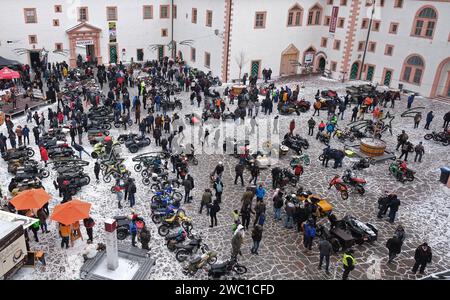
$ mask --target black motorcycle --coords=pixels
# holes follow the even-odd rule
[[[131,234],[129,226],[131,221],[127,216],[115,216],[114,218],[117,222],[117,239],[119,240],[123,240],[125,239]],[[142,218],[138,217],[136,219],[136,223],[140,223],[144,226],[145,226],[145,222]]]
[[[150,145],[151,141],[150,138],[141,136],[137,136],[139,137],[134,137],[129,139],[125,141],[125,145],[128,150],[132,153],[136,153],[139,149]]]
[[[73,157],[75,153],[73,149],[69,147],[57,147],[59,148],[54,148],[49,150],[48,153],[49,158],[54,159],[52,158],[65,157]]]
[[[176,257],[177,261],[182,262],[186,261],[191,255],[196,254],[199,249],[200,249],[202,253],[209,251],[209,247],[205,244],[202,244],[202,237],[192,239],[188,244],[179,244],[175,245]]]
[[[35,153],[33,149],[29,147],[21,146],[16,149],[9,149],[1,154],[3,159],[6,161],[13,159],[19,159],[25,157],[30,157],[34,156]]]
[[[213,278],[214,279],[218,279],[222,277],[222,276],[229,275],[233,272],[237,274],[238,275],[242,275],[246,273],[247,273],[247,269],[245,266],[241,265],[237,262],[237,258],[231,258],[231,259],[219,264],[212,264],[208,272],[208,276]]]

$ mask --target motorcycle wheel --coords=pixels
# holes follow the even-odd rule
[[[364,195],[365,191],[364,187],[360,186],[358,188],[357,186],[357,191],[360,195]]]
[[[444,146],[448,146],[450,143],[450,139],[447,139],[443,141],[442,144]]]
[[[133,125],[133,122],[130,118],[127,123],[130,127],[131,126]]]
[[[148,178],[149,177],[149,173],[148,170],[142,170],[141,175],[143,176],[141,177]]]
[[[410,182],[414,181],[414,175],[411,173],[407,173],[406,176],[405,180],[408,181],[412,181]]]
[[[114,127],[116,128],[120,128],[121,127],[121,123],[114,123]]]
[[[111,177],[109,174],[108,176],[104,176],[103,179],[104,182],[107,183],[111,182]]]
[[[107,123],[103,125],[103,129],[108,130],[112,129],[111,128],[111,124]],[[109,135],[109,131],[108,133],[105,135]]]
[[[167,247],[169,251],[173,252],[176,248],[175,249],[175,244],[170,242],[170,240],[167,244]]]
[[[215,257],[210,257],[207,262],[208,264],[212,265],[216,263],[217,261],[217,256],[213,256]]]
[[[324,159],[324,155],[323,154],[319,156],[319,161],[323,161]]]
[[[151,144],[151,142],[150,138],[145,138],[143,141],[145,142],[147,146]]]
[[[116,192],[114,187],[113,185],[110,189],[111,193],[115,194]]]
[[[125,228],[119,228],[117,231],[117,239],[119,240],[123,240],[127,238],[128,234],[128,230]]]
[[[291,178],[290,183],[293,187],[297,187],[296,186],[298,182],[298,181],[296,177],[292,177],[294,178]]]
[[[41,174],[42,178],[47,178],[50,174],[51,173],[47,170],[43,170]]]
[[[158,234],[161,236],[167,236],[169,232],[169,229],[167,225],[161,225],[158,229]]]
[[[98,157],[98,153],[94,151],[91,153],[91,157],[94,159],[97,159]]]
[[[143,184],[145,185],[149,185],[150,183],[150,179],[149,178],[145,178],[145,176],[142,180]]]
[[[396,175],[397,180],[401,182],[403,182],[403,176],[401,172],[398,172]]]
[[[179,192],[173,192],[173,196],[172,194],[173,199],[177,201],[181,201],[183,199],[183,195]]]
[[[162,222],[162,218],[161,215],[154,214],[156,215],[152,215],[152,221],[156,224],[158,224]]]
[[[150,188],[152,189],[150,190],[160,190],[161,189],[159,184],[157,183],[153,183],[155,184],[152,184]]]
[[[192,231],[193,227],[192,223],[188,222],[182,222],[181,226],[182,224],[182,226],[186,231],[186,232],[190,233]]]
[[[198,161],[197,158],[194,157],[192,160],[192,161],[194,165],[198,165]]]
[[[183,249],[179,250],[176,254],[176,258],[178,262],[183,262],[187,260],[189,258],[190,254],[187,250]]]
[[[302,153],[302,149],[300,148],[296,149],[295,151],[297,155],[301,155]]]
[[[347,190],[343,190],[339,193],[341,193],[341,197],[343,200],[347,200],[349,196],[348,193],[348,191]]]
[[[135,153],[138,152],[138,148],[139,150],[138,146],[134,145],[130,145],[132,146],[128,146],[130,147],[128,148],[131,153]]]
[[[27,149],[27,153],[26,151],[28,157],[30,157],[34,156],[35,153],[33,149]]]
[[[139,164],[137,164],[134,166],[134,170],[137,172],[140,172],[142,170],[142,166],[139,162]]]
[[[236,264],[233,268],[233,270],[236,274],[241,275],[247,273],[247,269],[246,267],[242,265]]]
[[[118,141],[120,144],[124,144],[125,140],[123,137],[119,137],[118,140]]]
[[[431,134],[426,134],[424,137],[425,140],[429,140],[433,139],[433,135]]]

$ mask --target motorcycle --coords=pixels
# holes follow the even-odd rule
[[[150,145],[151,141],[150,138],[144,137],[133,137],[133,138],[126,140],[125,143],[126,148],[132,153],[136,153],[139,149]]]
[[[365,223],[351,216],[346,215],[342,220],[336,222],[336,227],[340,228],[347,231],[351,233],[355,240],[356,244],[360,245],[366,242],[370,243],[376,241],[378,236],[378,229],[373,225],[369,223]]]
[[[165,237],[167,247],[171,252],[175,251],[177,245],[185,241],[185,240],[187,236],[186,230],[185,232],[181,227],[176,233],[170,234]]]
[[[245,266],[241,265],[237,262],[237,258],[231,258],[231,259],[224,262],[220,264],[212,264],[208,272],[208,276],[213,278],[214,279],[218,279],[233,272],[237,274],[238,275],[242,275],[246,273],[247,273],[247,269]]]
[[[18,167],[14,178],[18,178],[29,179],[37,177],[41,179],[49,177],[50,173],[49,171],[43,168],[39,168],[36,166],[32,166],[28,167]]]
[[[162,190],[154,190],[152,191],[156,194],[152,196],[151,201],[152,202],[159,201],[162,199],[160,198],[168,197],[175,200],[176,201],[180,201],[183,199],[183,195],[179,192],[175,190],[172,186],[167,186]]]
[[[185,215],[183,211],[181,211],[176,213],[173,217],[166,219],[163,220],[161,225],[159,226],[158,231],[159,235],[164,236],[166,236],[169,232],[169,230],[180,226],[180,225],[185,229],[188,234],[190,234],[193,227],[192,222],[192,220]]]
[[[175,247],[176,253],[176,257],[177,261],[182,262],[186,261],[188,257],[194,254],[196,254],[199,249],[200,249],[203,254],[209,251],[209,247],[205,244],[202,244],[202,237],[192,239],[188,244],[177,244]]]
[[[62,147],[55,148],[48,150],[48,154],[49,158],[54,159],[52,158],[69,157],[73,157],[75,153],[73,149],[69,146],[67,144]]]
[[[138,137],[138,134],[134,133],[129,133],[127,134],[120,134],[117,139],[117,140],[120,144],[124,144],[127,140],[137,137]]]
[[[114,126],[115,128],[119,128],[124,125],[124,118],[122,117],[120,117],[119,120],[114,120]],[[126,123],[128,126],[132,126],[133,124],[133,120],[132,122],[131,118],[127,118],[129,119],[126,122]]]
[[[317,139],[321,142],[328,146],[330,141],[330,135],[325,132],[318,132],[316,136],[316,140]]]
[[[298,155],[302,154],[302,149],[306,149],[305,150],[309,148],[309,142],[305,139],[297,135],[295,136],[290,136],[287,134],[282,142],[282,145],[286,146],[291,149],[295,151]]]
[[[197,257],[190,261],[188,265],[183,268],[183,274],[192,276],[196,274],[198,270],[205,268],[207,264],[213,265],[216,263],[217,259],[217,252],[209,250],[204,253],[200,256]]]
[[[19,192],[30,189],[36,189],[43,188],[42,181],[38,178],[34,178],[36,179],[27,179],[20,182],[16,182],[12,180],[11,181],[8,187],[8,189],[11,193],[14,196],[18,194]]]
[[[119,240],[123,240],[127,238],[130,234],[129,226],[131,221],[127,216],[115,216],[114,218],[117,222],[117,239]],[[138,217],[136,219],[136,226],[138,230],[138,232],[143,228],[145,227],[145,222],[142,218]]]
[[[180,209],[175,205],[174,204],[170,204],[165,208],[154,210],[152,212],[152,221],[156,224],[160,224],[165,218],[169,218],[173,216],[179,211],[184,213],[184,210]]]
[[[19,159],[25,157],[30,157],[34,156],[35,153],[33,149],[29,147],[21,146],[16,149],[9,149],[4,152],[1,154],[3,159],[6,161],[8,161],[12,159]]]
[[[340,194],[342,199],[344,200],[348,199],[349,196],[348,191],[348,186],[341,180],[339,175],[337,175],[330,181],[328,190],[329,188],[330,190],[333,185]]]
[[[426,134],[424,137],[425,140],[429,140],[433,139],[433,140],[438,142],[442,142],[442,145],[447,146],[450,144],[450,135],[449,131],[446,131],[437,133],[433,131],[431,134]]]
[[[344,141],[347,139],[349,139],[350,142],[354,142],[355,138],[351,131],[346,128],[343,130],[342,130],[338,128],[337,127],[332,136],[335,137],[337,137],[340,141]]]
[[[412,170],[407,168],[403,170],[400,166],[402,162],[394,162],[390,164],[389,169],[390,173],[395,176],[397,180],[403,183],[406,181],[413,181],[415,172]]]
[[[365,180],[361,178],[354,177],[352,171],[348,169],[347,169],[342,177],[342,179],[344,182],[344,183],[348,184],[356,189],[357,192],[361,195],[363,195],[365,192],[364,185],[366,184],[366,180]]]
[[[298,178],[291,172],[287,169],[282,169],[281,172],[280,177],[279,184],[283,187],[289,184],[290,184],[294,187],[296,186],[298,182]]]
[[[370,160],[365,158],[361,158],[358,162],[356,162],[352,165],[352,169],[355,170],[360,170],[365,169],[370,167]]]
[[[158,177],[156,180],[157,182],[152,184],[150,188],[152,189],[150,190],[160,190],[165,189],[170,186],[171,186],[174,188],[179,188],[181,184],[179,180],[177,179],[163,180]]]

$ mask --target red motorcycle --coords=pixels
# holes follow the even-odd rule
[[[339,175],[337,175],[330,181],[329,185],[329,189],[334,186],[339,193],[340,191],[341,198],[344,200],[348,199],[349,196],[348,191],[348,187],[341,179]]]
[[[342,177],[342,180],[347,184],[356,189],[357,192],[361,195],[363,195],[365,192],[364,186],[367,182],[364,179],[355,177],[351,170],[346,170],[346,171]]]

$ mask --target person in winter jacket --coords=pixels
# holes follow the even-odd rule
[[[239,224],[233,235],[231,242],[232,246],[232,250],[231,257],[236,258],[238,254],[242,256],[241,249],[245,233],[244,232],[244,226],[240,224]]]
[[[219,202],[216,200],[214,200],[210,208],[210,213],[209,211],[211,222],[211,223],[210,227],[217,226],[217,214],[220,210]]]
[[[406,143],[409,137],[408,136],[404,130],[402,130],[402,133],[398,136],[397,141],[398,139],[398,143],[396,149],[397,150]]]
[[[215,195],[217,200],[219,204],[221,203],[221,199],[223,191],[224,184],[223,183],[220,179],[221,178],[217,177],[214,183],[213,187],[216,193]]]
[[[258,201],[255,206],[254,208],[255,214],[255,219],[253,225],[254,226],[258,223],[260,222],[260,218],[263,213],[265,215],[266,210],[266,206],[264,202],[260,201]]]
[[[47,167],[48,156],[48,152],[47,151],[43,146],[42,144],[39,149],[40,151],[41,160],[45,163],[45,167]]]
[[[424,153],[425,153],[424,148],[421,141],[420,143],[419,141],[419,144],[415,146],[414,150],[416,154],[414,160],[414,162],[416,162],[418,158],[419,162],[421,162],[422,157]]]
[[[96,178],[96,182],[99,183],[99,177],[100,169],[100,165],[98,161],[96,161],[94,167],[94,173]]]
[[[183,181],[182,185],[183,184],[185,191],[184,199],[184,203],[189,203],[190,201],[189,199],[191,190],[193,189],[192,181],[188,178],[187,178]]]
[[[277,220],[281,220],[281,210],[283,206],[283,192],[282,192],[278,189],[277,188],[278,192],[274,195],[273,199],[274,213],[274,219]]]
[[[295,130],[295,125],[296,127],[295,121],[296,120],[292,119],[289,125],[289,135],[293,136],[291,135],[293,135],[293,131]]]
[[[263,227],[259,224],[253,227],[252,234],[253,245],[251,249],[251,253],[254,254],[259,255],[258,251],[260,243],[262,239]]]
[[[71,234],[71,229],[70,225],[65,225],[61,223],[59,223],[59,233],[62,240],[61,241],[61,248],[64,248],[65,245],[67,250],[69,247],[69,241]]]
[[[396,214],[401,203],[397,196],[398,195],[393,194],[388,197],[390,197],[389,206],[389,221],[390,223],[394,223]]]
[[[310,251],[312,250],[312,246],[313,240],[316,234],[316,230],[314,224],[311,223],[313,222],[305,222],[303,228],[303,242],[305,249],[305,251]]]
[[[431,111],[427,113],[426,119],[426,123],[424,128],[427,130],[429,130],[429,127],[434,117],[433,112],[434,111]]]
[[[136,185],[134,182],[134,179],[129,178],[128,184],[129,182],[127,190],[128,192],[128,199],[130,203],[130,207],[132,208],[135,204]]]
[[[258,165],[257,165],[254,163],[252,163],[250,167],[250,172],[252,177],[251,178],[249,182],[250,184],[253,180],[255,186],[260,172]]]
[[[354,270],[356,263],[356,261],[353,255],[354,251],[351,249],[349,249],[344,253],[342,263],[343,261],[343,266],[344,270],[342,279],[347,281],[349,273],[353,270]]]
[[[142,247],[142,249],[149,250],[151,250],[148,245],[150,241],[150,236],[151,238],[150,232],[145,225],[141,230],[139,235],[139,239],[141,243]]]
[[[313,118],[312,116],[308,121],[308,127],[309,129],[308,134],[309,136],[313,136],[314,132],[314,128],[316,124],[316,122]]]
[[[24,141],[25,146],[27,144],[29,145],[30,144],[29,135],[30,130],[29,129],[26,124],[25,126],[24,124],[24,128],[22,129],[22,133]]]
[[[420,265],[420,267],[419,274],[424,274],[425,269],[428,263],[431,263],[432,259],[432,252],[431,247],[426,243],[424,243],[418,247],[415,251],[414,260],[415,258],[415,263],[411,271],[415,274],[419,268]]]
[[[394,233],[394,236],[387,241],[386,246],[389,252],[388,257],[389,255],[388,262],[389,263],[391,263],[394,259],[401,251],[402,242],[398,239],[398,238]]]
[[[418,128],[419,126],[419,124],[422,118],[422,115],[419,111],[414,117],[414,128]]]
[[[43,208],[39,208],[37,212],[37,216],[39,220],[40,226],[43,234],[44,233],[48,233],[51,231],[48,231],[47,226],[46,220],[48,217],[48,215],[44,212]]]
[[[289,200],[286,200],[285,205],[286,218],[285,221],[285,228],[293,228],[293,217],[295,209],[295,207],[293,203]],[[294,194],[290,197],[294,197],[295,199],[296,195]]]
[[[319,242],[319,263],[318,270],[321,270],[324,257],[325,259],[325,266],[326,274],[329,275],[329,267],[330,257],[332,250],[332,246],[330,242],[324,238],[320,238],[322,239]]]
[[[252,212],[253,214],[256,213],[252,210],[251,206],[251,202],[250,204],[246,203],[244,203],[241,208],[240,214],[242,219],[242,224],[247,231],[250,223],[251,216]]]
[[[244,164],[238,163],[235,167],[235,174],[236,174],[234,183],[236,186],[238,178],[240,178],[241,182],[241,185],[244,186],[243,173],[245,168]]]
[[[2,134],[4,133],[0,133],[0,149],[1,153],[2,153],[6,152],[7,148],[7,137]]]
[[[205,189],[205,190],[202,196],[200,209],[199,210],[199,214],[201,214],[204,206],[205,208],[206,206],[207,214],[208,216],[210,212],[210,210],[209,206],[212,202],[212,194],[210,189]]]
[[[400,161],[404,155],[405,158],[405,161],[407,161],[408,156],[410,149],[411,147],[412,149],[412,144],[410,142],[406,142],[402,145],[401,150],[401,154],[399,158]]]
[[[262,185],[260,184],[256,190],[255,192],[256,198],[257,201],[261,201],[262,202],[265,195],[266,191]]]
[[[218,174],[217,175],[221,180],[222,176],[222,175],[224,171],[224,167],[222,162],[220,161],[216,166],[213,172],[213,176],[214,174]]]
[[[95,225],[95,221],[91,218],[93,217],[90,217],[83,219],[83,223],[86,229],[86,232],[88,236],[88,240],[87,241],[88,243],[92,243],[93,241],[93,228]]]
[[[131,234],[132,241],[132,245],[133,247],[137,247],[136,244],[137,229],[136,220],[137,219],[133,218],[130,223],[129,225],[129,229]]]
[[[448,129],[448,126],[450,122],[450,111],[446,113],[443,118],[444,120],[443,128],[446,130]]]

